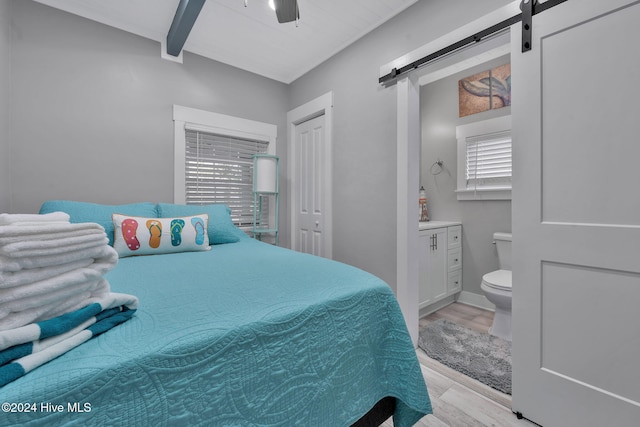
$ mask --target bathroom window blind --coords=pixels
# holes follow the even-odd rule
[[[267,152],[268,142],[237,138],[194,130],[186,129],[185,154],[185,162],[186,204],[199,205],[218,203],[229,206],[234,224],[245,230],[252,230],[253,222],[254,203],[253,190],[253,154]],[[259,224],[268,224],[268,207],[262,211],[262,217],[258,219]]]
[[[511,188],[512,166],[512,140],[510,131],[499,132],[470,137],[466,137],[466,185],[468,190],[481,189],[506,188]]]

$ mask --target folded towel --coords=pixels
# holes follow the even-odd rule
[[[28,284],[52,278],[59,275],[78,269],[88,267],[96,261],[92,258],[83,259],[62,264],[46,267],[41,267],[33,269],[20,270],[15,272],[9,271],[5,272],[0,270],[0,289],[9,288]]]
[[[77,269],[58,275],[54,277],[16,287],[0,289],[0,314],[3,308],[8,303],[30,297],[33,298],[43,297],[59,290],[69,288],[71,292],[75,288],[81,290],[80,286],[84,287],[84,284],[96,281],[101,278],[106,271],[102,264],[94,264],[87,267]]]
[[[87,235],[88,234],[98,234],[105,232],[104,228],[100,225],[96,223],[79,223],[75,224],[65,223],[43,223],[38,224],[14,225],[0,225],[0,245],[6,245],[12,243],[36,240],[48,240]]]
[[[79,308],[95,300],[103,297],[110,292],[109,283],[104,279],[99,279],[94,281],[62,289],[46,294],[23,298],[18,300],[0,304],[0,331],[15,328],[54,317]]]
[[[70,216],[63,212],[54,212],[46,214],[8,214],[6,213],[0,214],[0,225],[17,224],[31,224],[38,223],[61,222],[69,222]]]
[[[105,245],[100,245],[88,248],[50,255],[46,255],[35,257],[28,257],[12,258],[0,255],[0,272],[17,272],[24,269],[33,269],[54,266],[91,258],[95,259],[116,256],[117,258],[117,253],[111,246]]]
[[[134,296],[125,294],[109,293],[103,297],[79,309],[43,322],[34,323],[15,329],[0,332],[0,387],[1,387],[96,336],[131,318],[138,306],[138,299]]]
[[[104,246],[98,254],[93,254],[97,258],[87,258],[62,264],[36,268],[20,270],[13,272],[6,272],[0,271],[0,302],[16,299],[17,296],[29,294],[33,295],[58,288],[96,278],[105,274],[114,268],[118,261],[118,254],[111,246]]]
[[[0,331],[0,351],[4,351],[8,348],[18,345],[55,336],[58,336],[75,328],[91,317],[104,310],[114,308],[120,306],[124,306],[131,310],[135,310],[138,305],[138,298],[132,295],[110,292],[102,297],[84,305],[80,308],[75,310],[48,320],[34,323],[10,330]]]
[[[48,240],[41,240],[17,242],[0,246],[0,255],[10,258],[18,258],[47,256],[87,249],[98,246],[103,246],[108,244],[108,239],[103,230],[102,232],[79,236]]]

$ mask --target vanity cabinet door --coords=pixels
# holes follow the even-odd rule
[[[447,295],[447,273],[448,269],[447,260],[448,243],[447,228],[433,229],[420,231],[419,243],[420,257],[420,266],[419,307],[422,308]]]

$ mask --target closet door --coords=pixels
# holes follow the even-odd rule
[[[318,256],[325,256],[325,209],[323,184],[324,158],[323,158],[325,139],[324,133],[325,117],[321,115],[296,126],[297,160],[295,164],[296,171],[293,185],[297,196],[295,200],[296,204],[295,208],[297,229],[295,238],[296,242],[295,248],[300,251]]]
[[[638,303],[640,299],[640,200],[637,181],[640,126],[638,103],[640,99],[640,61],[637,42],[640,38],[640,2],[625,0],[582,0],[565,2],[533,17],[532,51],[521,53],[521,24],[511,27],[513,84],[512,101],[514,174],[512,208],[513,218],[513,410],[546,427],[563,426],[637,426],[640,418],[640,329],[638,325]]]

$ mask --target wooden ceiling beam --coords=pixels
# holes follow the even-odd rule
[[[167,36],[166,45],[166,53],[175,57],[179,56],[201,10],[206,0],[181,0],[176,11],[175,15]]]

